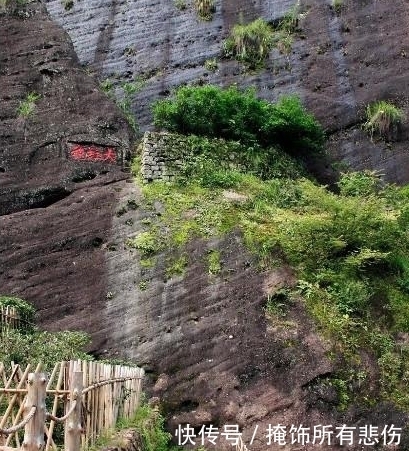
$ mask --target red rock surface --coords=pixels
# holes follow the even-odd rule
[[[405,418],[391,407],[382,405],[369,409],[359,406],[343,415],[336,412],[336,395],[319,382],[335,368],[325,357],[326,345],[320,340],[300,301],[291,306],[287,323],[268,322],[262,309],[268,294],[283,285],[293,283],[291,271],[285,267],[267,274],[257,272],[237,233],[212,242],[194,241],[188,246],[189,264],[185,278],[165,280],[166,253],[159,255],[159,264],[150,273],[139,265],[140,255],[125,246],[126,239],[142,230],[147,217],[161,214],[161,205],[154,205],[153,212],[137,208],[141,202],[139,188],[124,180],[130,176],[122,170],[129,152],[129,131],[120,112],[81,67],[67,35],[46,16],[41,2],[33,1],[25,8],[12,8],[12,14],[0,13],[0,230],[0,292],[24,297],[37,305],[39,324],[49,329],[75,328],[91,332],[95,354],[132,358],[145,366],[150,377],[147,386],[151,394],[160,395],[169,416],[168,426],[173,430],[179,422],[241,425],[247,442],[255,425],[263,427],[270,423],[325,424],[344,422],[350,424],[402,424]],[[256,85],[262,96],[273,99],[283,92],[298,92],[332,133],[329,148],[357,168],[365,166],[384,170],[390,180],[408,182],[407,130],[402,131],[401,141],[388,146],[370,141],[359,128],[364,105],[372,99],[391,98],[407,111],[407,24],[409,7],[405,1],[386,2],[345,0],[340,16],[336,16],[329,3],[306,0],[303,5],[307,12],[290,58],[291,70],[284,68],[285,58],[274,52],[265,72],[246,76],[235,61],[222,61],[219,72],[205,75],[204,60],[217,56],[222,40],[240,15],[240,7],[246,20],[260,15],[272,20],[291,7],[292,1],[264,2],[226,1],[218,3],[214,23],[198,23],[189,12],[178,13],[171,2],[77,2],[67,21],[82,63],[89,63],[101,76],[114,75],[119,64],[122,81],[136,74],[147,74],[147,84],[133,104],[143,125],[149,124],[149,103],[181,82],[204,79],[222,84]],[[208,247],[220,249],[226,273],[211,280],[203,263]],[[31,115],[20,117],[16,110],[31,91],[40,95]],[[143,292],[138,284],[149,276],[149,289]],[[253,445],[253,451],[266,450],[262,439]],[[60,0],[51,0],[49,4],[63,12]],[[73,23],[80,32],[72,34]]]
[[[86,330],[93,334],[95,348],[105,338],[100,335],[99,317],[106,298],[105,258],[102,246],[108,239],[118,190],[128,176],[122,169],[129,155],[129,134],[127,124],[113,103],[100,92],[95,82],[81,69],[68,37],[61,28],[48,18],[41,3],[33,2],[27,8],[9,7],[12,13],[0,15],[0,82],[1,89],[0,132],[1,149],[0,154],[0,284],[2,293],[13,294],[32,301],[38,309],[40,324],[50,329],[71,328]],[[39,95],[31,113],[25,116],[18,113],[19,106],[33,91]],[[86,155],[94,155],[97,149],[103,157],[77,161],[71,158],[73,149],[71,143],[86,149]]]
[[[199,21],[190,1],[185,9],[178,9],[172,1],[165,0],[128,2],[124,0],[114,0],[103,2],[88,0],[76,1],[70,11],[65,11],[60,0],[47,0],[47,7],[51,14],[69,33],[81,62],[94,70],[103,78],[108,78],[116,85],[142,77],[145,81],[143,89],[134,97],[132,107],[142,127],[149,127],[152,122],[150,106],[153,100],[162,98],[177,86],[187,83],[213,83],[226,86],[234,83],[241,87],[254,86],[260,96],[269,100],[275,100],[282,94],[298,94],[324,125],[331,139],[328,148],[337,161],[341,160],[344,166],[359,169],[367,168],[381,170],[388,180],[403,183],[409,182],[408,125],[404,126],[399,141],[387,146],[382,142],[373,143],[361,129],[366,105],[370,102],[382,99],[394,102],[409,115],[408,98],[409,37],[406,31],[409,21],[409,4],[404,0],[395,0],[390,2],[371,0],[343,0],[339,13],[334,10],[331,0],[303,0],[299,2],[301,14],[290,55],[282,55],[276,48],[271,52],[265,70],[255,73],[247,71],[237,62],[223,57],[223,43],[233,25],[241,21],[248,22],[260,17],[274,24],[296,4],[297,0],[217,0],[213,19],[207,22]],[[333,176],[330,165],[316,165],[322,179]],[[206,69],[206,60],[216,60],[218,69],[214,72]]]

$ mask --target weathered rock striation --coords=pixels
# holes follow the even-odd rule
[[[361,130],[365,106],[373,100],[390,99],[408,112],[408,84],[406,75],[409,69],[409,38],[406,31],[409,15],[409,5],[402,0],[386,3],[373,0],[362,2],[344,0],[339,11],[335,11],[331,1],[305,0],[275,0],[271,1],[217,0],[215,13],[211,21],[205,22],[198,19],[191,2],[186,2],[186,9],[178,9],[174,2],[165,0],[129,2],[125,0],[90,0],[74,2],[74,8],[65,12],[60,0],[46,0],[49,13],[69,32],[81,62],[95,71],[101,79],[110,78],[117,84],[142,77],[145,81],[145,88],[134,98],[133,109],[143,129],[151,124],[150,103],[167,94],[175,87],[185,83],[213,83],[221,85],[255,86],[260,96],[273,101],[282,93],[298,93],[328,130],[331,137],[328,149],[335,158],[356,169],[370,168],[382,170],[388,180],[404,183],[409,180],[407,144],[408,128],[404,127],[400,140],[389,146],[382,142],[374,143]],[[274,23],[297,3],[300,7],[299,31],[295,34],[291,54],[283,55],[276,49],[271,52],[265,69],[257,73],[248,73],[235,61],[225,59],[222,55],[223,41],[235,23],[261,17]],[[205,61],[215,57],[217,61],[217,71],[206,70]],[[326,176],[331,177],[331,171],[328,167]]]
[[[2,106],[0,113],[0,290],[35,302],[41,324],[50,329],[75,328],[91,332],[95,354],[130,358],[144,365],[151,377],[149,392],[160,396],[169,415],[169,428],[188,422],[197,428],[204,424],[239,424],[248,443],[257,424],[262,431],[269,424],[387,424],[402,425],[405,418],[388,406],[349,411],[343,416],[336,412],[337,394],[319,384],[335,367],[326,357],[327,344],[319,339],[301,302],[293,303],[284,322],[267,322],[263,308],[269,293],[295,282],[291,270],[285,266],[269,273],[258,272],[238,233],[207,241],[193,240],[186,249],[189,260],[185,278],[166,278],[167,252],[159,254],[154,268],[142,267],[139,253],[125,245],[127,239],[144,230],[144,224],[164,214],[159,203],[143,209],[140,190],[122,169],[129,155],[130,136],[122,114],[88,74],[94,70],[100,79],[110,77],[118,84],[144,76],[145,88],[135,96],[133,106],[142,128],[150,128],[150,103],[185,82],[254,85],[261,96],[273,100],[283,93],[298,93],[331,132],[329,150],[356,169],[366,167],[383,170],[390,181],[408,182],[407,130],[404,126],[398,143],[371,142],[359,127],[364,106],[372,100],[387,97],[407,111],[408,38],[406,31],[409,7],[403,0],[392,3],[344,0],[340,14],[336,14],[329,2],[306,0],[300,3],[304,13],[290,56],[273,51],[262,73],[245,74],[240,64],[220,57],[222,42],[235,22],[261,17],[274,22],[292,6],[294,1],[217,0],[215,16],[211,22],[200,22],[190,7],[182,11],[169,1],[81,0],[67,13],[59,0],[48,0],[49,13],[64,26],[70,36],[48,18],[42,3],[34,0],[22,8],[11,1],[7,11],[0,10],[0,79]],[[209,275],[203,261],[211,248],[220,250],[224,270],[217,277]],[[204,62],[217,57],[218,68],[214,73],[206,70]],[[251,449],[265,450],[265,437],[259,435]]]
[[[2,293],[14,294],[34,302],[39,311],[40,324],[52,329],[71,328],[87,330],[94,334],[96,348],[105,338],[97,317],[103,308],[106,294],[104,254],[103,246],[109,236],[112,212],[115,207],[117,193],[128,176],[122,169],[130,151],[130,137],[127,123],[113,103],[99,91],[97,85],[81,68],[67,34],[49,18],[43,4],[36,1],[24,6],[9,1],[7,9],[0,12],[0,84],[1,88],[0,135],[1,148],[0,153],[0,284]]]

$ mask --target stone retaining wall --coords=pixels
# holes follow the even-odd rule
[[[184,154],[186,158],[187,137],[168,133],[145,132],[140,148],[142,156],[142,165],[141,170],[144,181],[149,182],[155,180],[171,181],[175,176],[183,165],[184,159]]]

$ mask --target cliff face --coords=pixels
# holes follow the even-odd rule
[[[389,4],[375,0],[359,1],[345,0],[338,15],[327,1],[309,0],[301,1],[302,16],[290,56],[273,50],[264,70],[256,74],[244,73],[240,64],[220,57],[222,42],[233,24],[261,17],[272,22],[286,14],[294,1],[218,0],[212,22],[199,22],[189,2],[186,10],[178,10],[172,1],[80,0],[67,12],[59,0],[48,0],[46,5],[55,22],[49,20],[42,2],[32,2],[24,7],[12,6],[0,12],[0,83],[1,89],[0,134],[0,284],[2,293],[14,294],[36,303],[41,325],[49,329],[76,328],[92,333],[94,351],[99,354],[132,358],[144,365],[151,376],[150,392],[161,396],[170,415],[170,428],[185,421],[194,424],[240,424],[248,441],[256,424],[261,430],[269,424],[329,424],[337,422],[401,425],[402,417],[389,407],[382,406],[341,417],[336,412],[336,393],[323,391],[320,381],[333,371],[333,363],[326,359],[327,345],[319,339],[300,301],[292,306],[285,323],[268,323],[263,310],[267,296],[282,286],[291,286],[295,279],[287,267],[259,274],[238,233],[208,241],[196,240],[187,245],[189,259],[185,277],[166,278],[166,251],[158,256],[158,264],[149,270],[140,265],[140,255],[125,245],[127,238],[145,229],[143,225],[163,214],[160,203],[144,208],[140,190],[122,169],[129,153],[130,135],[124,119],[112,101],[101,93],[90,72],[119,84],[143,77],[146,85],[133,99],[133,108],[143,129],[151,124],[150,103],[182,83],[207,81],[223,85],[256,86],[261,96],[273,100],[283,93],[298,93],[330,132],[329,151],[351,167],[381,169],[391,181],[408,182],[407,130],[404,126],[399,141],[388,145],[371,142],[359,126],[366,103],[382,98],[391,99],[407,111],[408,24],[409,6],[402,0]],[[220,249],[224,272],[212,279],[203,263],[209,249]],[[218,58],[218,68],[215,73],[205,70],[205,60]],[[265,450],[265,437],[259,437],[251,449]],[[149,279],[149,289],[140,284]]]
[[[81,69],[69,38],[60,27],[50,20],[41,2],[33,2],[24,7],[12,3],[0,14],[0,79],[2,108],[0,112],[0,250],[1,254],[0,277],[1,291],[33,300],[38,308],[42,324],[52,328],[75,328],[92,331],[99,343],[100,328],[90,315],[102,307],[106,293],[104,253],[103,247],[108,237],[117,192],[127,175],[121,169],[130,150],[128,126],[115,106],[98,90],[96,85]]]
[[[365,106],[372,101],[382,99],[392,100],[407,111],[407,80],[409,39],[405,31],[408,23],[409,7],[403,0],[386,3],[371,0],[363,2],[344,0],[339,12],[335,11],[330,0],[302,0],[299,4],[301,15],[291,54],[283,55],[276,50],[272,51],[264,71],[254,74],[245,73],[240,63],[222,58],[223,42],[232,26],[242,20],[246,22],[259,17],[274,23],[297,3],[293,0],[256,1],[232,0],[217,0],[213,21],[203,22],[198,19],[191,2],[186,2],[186,9],[178,9],[173,1],[161,0],[154,1],[142,0],[137,2],[92,0],[74,2],[74,7],[67,13],[59,0],[47,0],[47,7],[52,17],[66,29],[72,39],[81,62],[96,71],[100,79],[111,78],[118,83],[142,77],[145,81],[144,89],[134,98],[133,109],[142,128],[151,124],[150,104],[180,84],[209,82],[224,85],[255,86],[262,97],[273,100],[283,93],[298,93],[332,135],[328,149],[333,156],[356,169],[367,167],[382,170],[388,179],[401,183],[408,181],[408,155],[405,150],[408,133],[406,126],[402,132],[401,141],[390,148],[381,143],[373,144],[361,130]],[[218,67],[215,73],[205,69],[205,60],[217,58]]]

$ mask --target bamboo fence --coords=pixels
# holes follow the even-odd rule
[[[0,320],[1,334],[3,335],[7,330],[12,329],[16,329],[20,328],[21,322],[20,316],[17,311],[15,307],[9,306],[0,306]]]
[[[236,451],[249,451],[242,439],[241,435],[240,434],[238,442],[236,446]]]
[[[57,450],[63,446],[70,451],[78,451],[80,446],[87,448],[95,444],[98,437],[106,430],[114,427],[119,418],[131,418],[140,403],[141,388],[144,371],[140,368],[77,360],[57,363],[49,375],[41,373],[41,363],[35,367],[28,365],[25,369],[17,365],[5,369],[4,363],[0,363],[0,431],[7,431],[0,438],[0,445],[17,448],[21,448],[23,442],[35,442],[38,450],[38,444],[44,440],[44,451]],[[30,396],[41,396],[42,385],[44,385],[44,401],[32,402]],[[38,394],[30,395],[32,386],[38,384]],[[38,409],[32,413],[29,408],[30,404],[34,407],[44,405],[44,409]],[[39,419],[40,410],[44,410],[41,424],[33,425]],[[69,426],[63,431],[62,422]],[[34,418],[28,418],[32,414]]]

